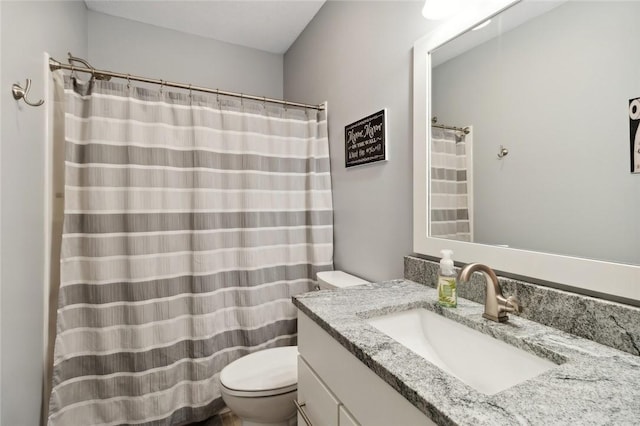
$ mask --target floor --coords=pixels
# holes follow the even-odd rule
[[[241,426],[241,420],[231,412],[227,410],[223,410],[222,412],[204,421],[192,424],[188,426]]]

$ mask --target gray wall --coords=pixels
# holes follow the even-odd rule
[[[1,1],[1,52],[2,124],[0,138],[0,172],[1,198],[0,202],[1,268],[0,356],[1,364],[1,411],[0,424],[5,425],[37,425],[40,417],[44,346],[43,342],[44,268],[44,178],[45,107],[34,108],[15,101],[9,93],[10,84],[30,78],[34,81],[30,99],[37,100],[44,96],[43,54],[47,50],[53,57],[64,58],[68,49],[79,55],[87,55],[86,22],[86,10],[83,2],[52,1]]]
[[[267,97],[283,98],[283,55],[270,53],[162,28],[129,20],[89,11],[88,18],[89,61],[94,67],[180,82]]]
[[[47,51],[56,59],[64,61],[68,51],[87,59],[96,67],[263,96],[279,98],[283,97],[283,56],[246,48],[87,11],[83,1],[6,1],[0,1],[1,84],[3,92],[1,108],[0,179],[0,245],[0,341],[0,424],[27,426],[39,424],[43,382],[44,332],[43,322],[44,288],[44,194],[45,182],[44,167],[45,107],[34,108],[15,102],[8,92],[10,85],[28,77],[33,79],[32,99],[41,99],[44,94],[43,52]]]
[[[640,2],[569,2],[554,10],[435,69],[433,86],[434,112],[442,123],[474,126],[474,176],[476,241],[584,257],[640,264],[640,223],[637,219],[640,208],[640,175],[630,175],[628,99],[640,96],[640,60],[630,40],[640,40],[640,28],[636,22],[640,12]],[[501,143],[511,151],[501,162],[495,158]]]
[[[361,2],[329,1],[321,9],[287,53],[284,60],[285,98],[304,102],[317,103],[327,100],[329,104],[329,130],[335,228],[335,267],[371,280],[398,278],[403,276],[403,255],[412,253],[412,47],[414,42],[435,27],[434,23],[424,19],[420,13],[424,2]],[[388,108],[388,162],[346,169],[344,165],[344,126],[383,108]]]

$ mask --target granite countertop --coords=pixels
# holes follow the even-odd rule
[[[338,290],[313,292],[293,297],[294,304],[373,371],[439,425],[483,425],[518,424],[546,425],[555,424],[595,424],[636,425],[640,423],[640,357],[513,315],[507,323],[498,324],[482,318],[483,305],[459,298],[457,308],[441,308],[437,303],[437,291],[431,288],[405,279],[357,286]],[[534,378],[493,395],[486,395],[477,391],[430,363],[365,322],[368,318],[418,307],[422,307],[556,363],[556,367]],[[486,367],[500,370],[499,364]],[[468,356],[473,356],[473,348],[469,348]]]

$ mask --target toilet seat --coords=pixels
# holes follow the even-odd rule
[[[220,382],[226,393],[230,395],[244,397],[260,397],[278,395],[297,390],[297,357],[298,353],[297,346],[281,347],[261,350],[237,359],[221,370],[220,377]]]
[[[297,388],[297,384],[277,389],[273,389],[261,391],[241,391],[230,389],[223,385],[222,385],[227,395],[247,398],[256,398],[274,396],[292,392],[296,392]]]

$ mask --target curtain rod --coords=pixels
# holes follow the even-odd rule
[[[439,119],[435,116],[431,118],[432,126],[432,127],[463,132],[465,134],[469,134],[470,132],[470,128],[468,127],[461,128],[461,127],[442,125],[444,124],[437,124],[438,120]]]
[[[85,68],[62,63],[50,57],[49,62],[50,71],[55,71],[61,69],[79,72],[90,73],[94,78],[106,80],[111,77],[123,79],[130,81],[137,81],[171,87],[220,95],[272,103],[288,106],[292,106],[320,110],[324,110],[324,105],[313,105],[287,101],[265,97],[261,97],[226,91],[181,83],[173,82],[128,74],[96,69],[88,67]],[[81,62],[88,65],[85,60]]]
[[[462,128],[453,126],[449,126],[438,124],[432,124],[432,127],[440,128],[445,129],[463,132],[465,134],[469,134],[470,132],[469,128],[467,127]]]

